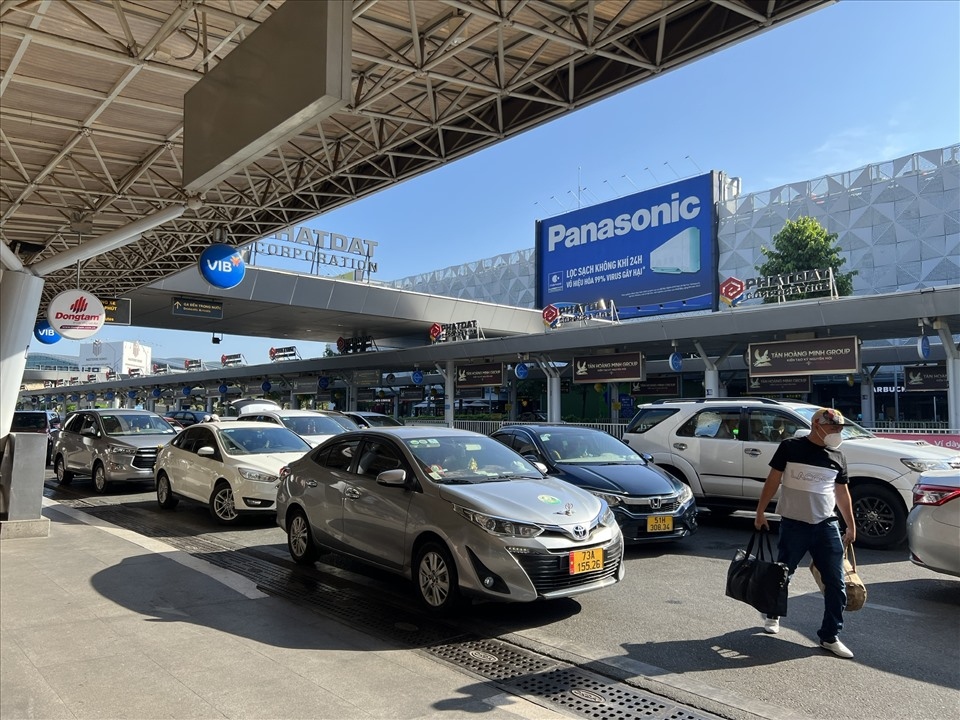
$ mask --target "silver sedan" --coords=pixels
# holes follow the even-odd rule
[[[960,577],[960,470],[929,471],[922,473],[913,489],[914,504],[907,518],[907,531],[912,563],[942,573]]]
[[[466,596],[505,601],[529,601],[570,596],[612,585],[623,577],[623,540],[615,518],[604,500],[565,482],[544,477],[538,468],[503,444],[478,433],[437,427],[392,427],[360,430],[336,436],[282,470],[277,499],[277,522],[287,533],[289,553],[297,563],[313,563],[321,547],[343,553],[412,579],[421,604],[438,614],[452,610]]]

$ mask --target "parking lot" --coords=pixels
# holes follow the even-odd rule
[[[823,605],[811,575],[801,567],[792,583],[790,609],[779,636],[767,636],[759,629],[757,612],[722,595],[725,571],[735,551],[746,543],[753,524],[746,514],[714,519],[702,512],[700,532],[680,542],[627,549],[627,579],[612,588],[566,600],[526,605],[483,604],[470,608],[450,626],[435,626],[418,612],[411,589],[404,581],[328,554],[312,568],[298,568],[290,561],[283,532],[266,519],[252,519],[225,531],[213,522],[205,507],[182,505],[173,513],[159,513],[154,494],[141,484],[118,484],[105,496],[94,495],[92,485],[80,478],[69,488],[60,488],[49,471],[44,496],[98,519],[170,542],[198,557],[235,572],[259,574],[258,584],[294,603],[314,606],[375,637],[394,632],[378,618],[393,613],[412,618],[420,631],[442,638],[461,631],[535,651],[694,707],[728,717],[878,718],[900,716],[931,718],[954,714],[960,707],[960,581],[912,566],[904,547],[891,551],[858,550],[857,557],[869,594],[865,609],[845,616],[844,640],[857,655],[851,662],[832,657],[816,647],[815,635]]]

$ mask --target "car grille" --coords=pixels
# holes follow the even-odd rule
[[[131,463],[133,467],[152,470],[155,465],[158,453],[158,449],[154,446],[149,448],[142,448],[138,449]]]
[[[577,574],[569,574],[569,553],[549,554],[519,554],[515,556],[535,587],[538,594],[542,595],[590,584],[616,575],[622,559],[622,540],[618,533],[616,540],[604,547],[604,569]],[[589,549],[589,546],[576,549]]]
[[[623,499],[623,503],[629,507],[631,511],[636,512],[670,513],[678,509],[680,505],[678,498],[674,497],[670,498],[649,497],[639,498],[631,497]],[[660,499],[660,506],[654,508],[651,501]]]

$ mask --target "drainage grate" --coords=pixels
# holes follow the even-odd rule
[[[132,508],[93,500],[62,500],[58,501],[138,534],[162,540],[174,547],[255,582],[260,590],[336,619],[406,649],[417,648],[439,660],[480,677],[504,691],[572,715],[601,720],[630,720],[642,718],[656,720],[719,720],[720,716],[686,707],[604,676],[497,639],[485,639],[434,619],[427,619],[367,592],[356,591],[351,584],[334,576],[318,579],[319,574],[231,542],[215,534],[200,535],[152,521]]]

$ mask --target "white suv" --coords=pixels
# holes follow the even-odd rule
[[[809,433],[810,418],[819,406],[759,398],[704,398],[684,400],[658,401],[640,406],[622,438],[635,450],[652,454],[657,464],[691,486],[698,504],[720,513],[741,509],[754,510],[769,470],[769,463],[781,438]],[[923,470],[960,468],[960,453],[923,442],[898,441],[878,437],[857,425],[844,426],[842,450],[847,462],[859,545],[871,548],[889,548],[902,543],[906,536],[906,517],[912,502],[912,488]]]

